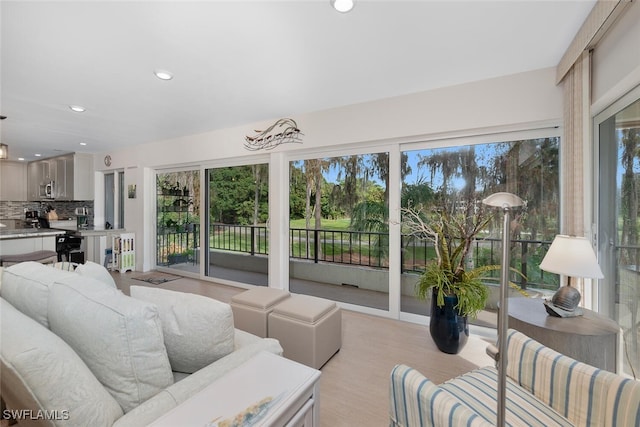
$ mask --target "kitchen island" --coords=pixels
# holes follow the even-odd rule
[[[5,255],[13,255],[41,251],[56,251],[56,236],[66,233],[64,230],[28,228],[22,229],[0,229],[0,256]]]

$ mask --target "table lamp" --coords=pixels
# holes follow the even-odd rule
[[[549,315],[557,317],[573,317],[582,315],[582,309],[578,307],[581,297],[580,293],[576,288],[571,286],[571,277],[577,277],[597,279],[604,277],[591,244],[585,237],[581,237],[562,235],[557,235],[540,265],[541,270],[568,276],[567,285],[559,288],[550,301],[544,300],[545,309]]]

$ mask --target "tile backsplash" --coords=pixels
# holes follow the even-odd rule
[[[48,206],[52,206],[55,210],[59,218],[64,218],[75,217],[75,209],[85,207],[88,209],[89,216],[93,216],[93,210],[94,204],[93,200],[89,201],[66,201],[46,200],[48,201],[36,202],[4,201],[0,201],[0,219],[24,219],[24,214],[25,210],[37,210],[43,216]]]

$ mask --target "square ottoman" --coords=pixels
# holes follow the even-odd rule
[[[322,366],[341,348],[342,324],[341,309],[332,301],[316,297],[304,295],[292,295],[291,297],[278,304],[269,315],[268,330],[268,337],[278,339],[283,348],[285,357],[316,369]]]
[[[271,311],[276,305],[289,297],[289,292],[279,289],[264,287],[257,287],[232,296],[230,303],[234,318],[234,326],[237,328],[263,338],[267,337],[268,327],[267,329],[268,316]]]

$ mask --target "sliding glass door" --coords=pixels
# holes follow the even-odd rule
[[[237,166],[212,168],[207,170],[206,207],[207,211],[205,253],[205,275],[216,279],[262,286],[268,286],[268,249],[269,175],[268,164],[252,164]]]
[[[156,265],[192,273],[199,273],[200,231],[199,211],[200,207],[200,170],[185,170],[172,172],[156,173]]]
[[[290,162],[289,273],[289,288],[292,292],[318,296],[342,302],[384,310],[389,309],[389,244],[388,203],[389,155],[385,152],[377,153],[306,159]]]
[[[599,195],[598,226],[600,263],[603,269],[605,279],[600,281],[598,288],[599,298],[599,311],[617,321],[622,329],[623,346],[622,350],[623,372],[636,378],[640,377],[640,351],[639,347],[640,335],[640,190],[640,100],[636,95],[635,102],[630,103],[622,101],[611,111],[606,112],[595,120],[597,124],[599,171],[598,183]]]

